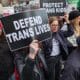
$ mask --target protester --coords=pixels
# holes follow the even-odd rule
[[[71,53],[74,49],[78,47],[79,40],[80,34],[80,24],[79,26],[80,20],[80,12],[76,10],[72,11],[69,13],[69,15],[70,25],[74,34],[66,39],[68,40],[70,44],[68,44],[69,49],[70,48],[69,52]]]
[[[9,80],[10,76],[13,74],[14,70],[14,62],[13,58],[12,53],[11,53],[5,38],[4,35],[3,30],[2,32],[3,27],[1,23],[0,24],[0,80]]]
[[[78,11],[71,11],[69,14],[69,18],[71,26],[74,32],[74,33],[70,38],[69,36],[68,40],[72,45],[69,47],[72,53],[71,53],[66,62],[65,65],[62,77],[61,76],[60,80],[79,80],[80,78],[79,65],[80,67],[79,58],[80,54],[79,56],[80,52],[80,24],[79,26],[80,20],[80,12]]]
[[[72,32],[70,27],[68,27],[68,31],[64,31],[66,32],[60,30],[59,27],[59,22],[57,17],[50,17],[49,19],[50,29],[51,27],[52,37],[51,38],[47,40],[42,44],[44,44],[43,48],[44,47],[45,54],[49,70],[49,74],[50,80],[58,80],[59,79],[60,71],[60,65],[61,67],[60,61],[62,55],[64,59],[66,59],[68,55],[68,46],[67,48],[65,37],[66,37],[70,36],[74,33]]]
[[[28,51],[21,50],[14,53],[16,54],[14,55],[17,68],[19,72],[21,80],[48,80],[48,70],[45,60],[44,55],[43,57],[42,52],[39,46],[39,44],[37,40],[33,40],[30,45],[29,47],[30,48],[26,50]],[[25,55],[27,56],[24,56]]]
[[[65,64],[65,66],[63,74],[61,78],[59,79],[62,80],[80,80],[80,47],[76,48],[78,49],[74,49],[76,50],[72,52],[68,58]]]

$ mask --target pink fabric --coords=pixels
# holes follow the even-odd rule
[[[3,26],[1,20],[0,21],[0,30],[2,30]]]
[[[20,77],[18,72],[15,66],[15,80],[20,80]]]

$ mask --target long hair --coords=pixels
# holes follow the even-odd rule
[[[72,26],[74,30],[74,32],[79,33],[80,36],[80,22],[78,21],[78,17],[70,21]]]

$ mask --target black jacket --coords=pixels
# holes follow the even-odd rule
[[[80,47],[78,48],[74,51],[71,53],[66,62],[65,65],[62,77],[61,76],[60,80],[80,80]]]
[[[27,57],[26,58],[22,55],[25,53],[21,52],[23,53],[19,52],[20,53],[16,52],[15,55],[15,60],[18,71],[19,71],[21,80],[48,80],[48,69],[43,55],[42,54],[43,53],[39,53],[40,55],[37,56],[35,60],[33,60]]]
[[[60,48],[60,51],[63,57],[64,55],[64,57],[67,56],[69,54],[68,49],[68,47],[66,43],[68,42],[66,38],[72,35],[73,33],[73,31],[70,25],[68,24],[67,23],[68,27],[68,31],[64,31],[60,30],[56,33],[52,33],[52,35],[53,37],[53,35],[57,37],[56,38],[58,41],[60,45],[59,44]],[[49,57],[52,50],[52,37],[51,38],[43,42],[43,48],[45,52],[47,57]]]

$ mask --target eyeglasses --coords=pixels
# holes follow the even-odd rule
[[[58,24],[54,25],[56,24],[50,26],[60,26]]]

